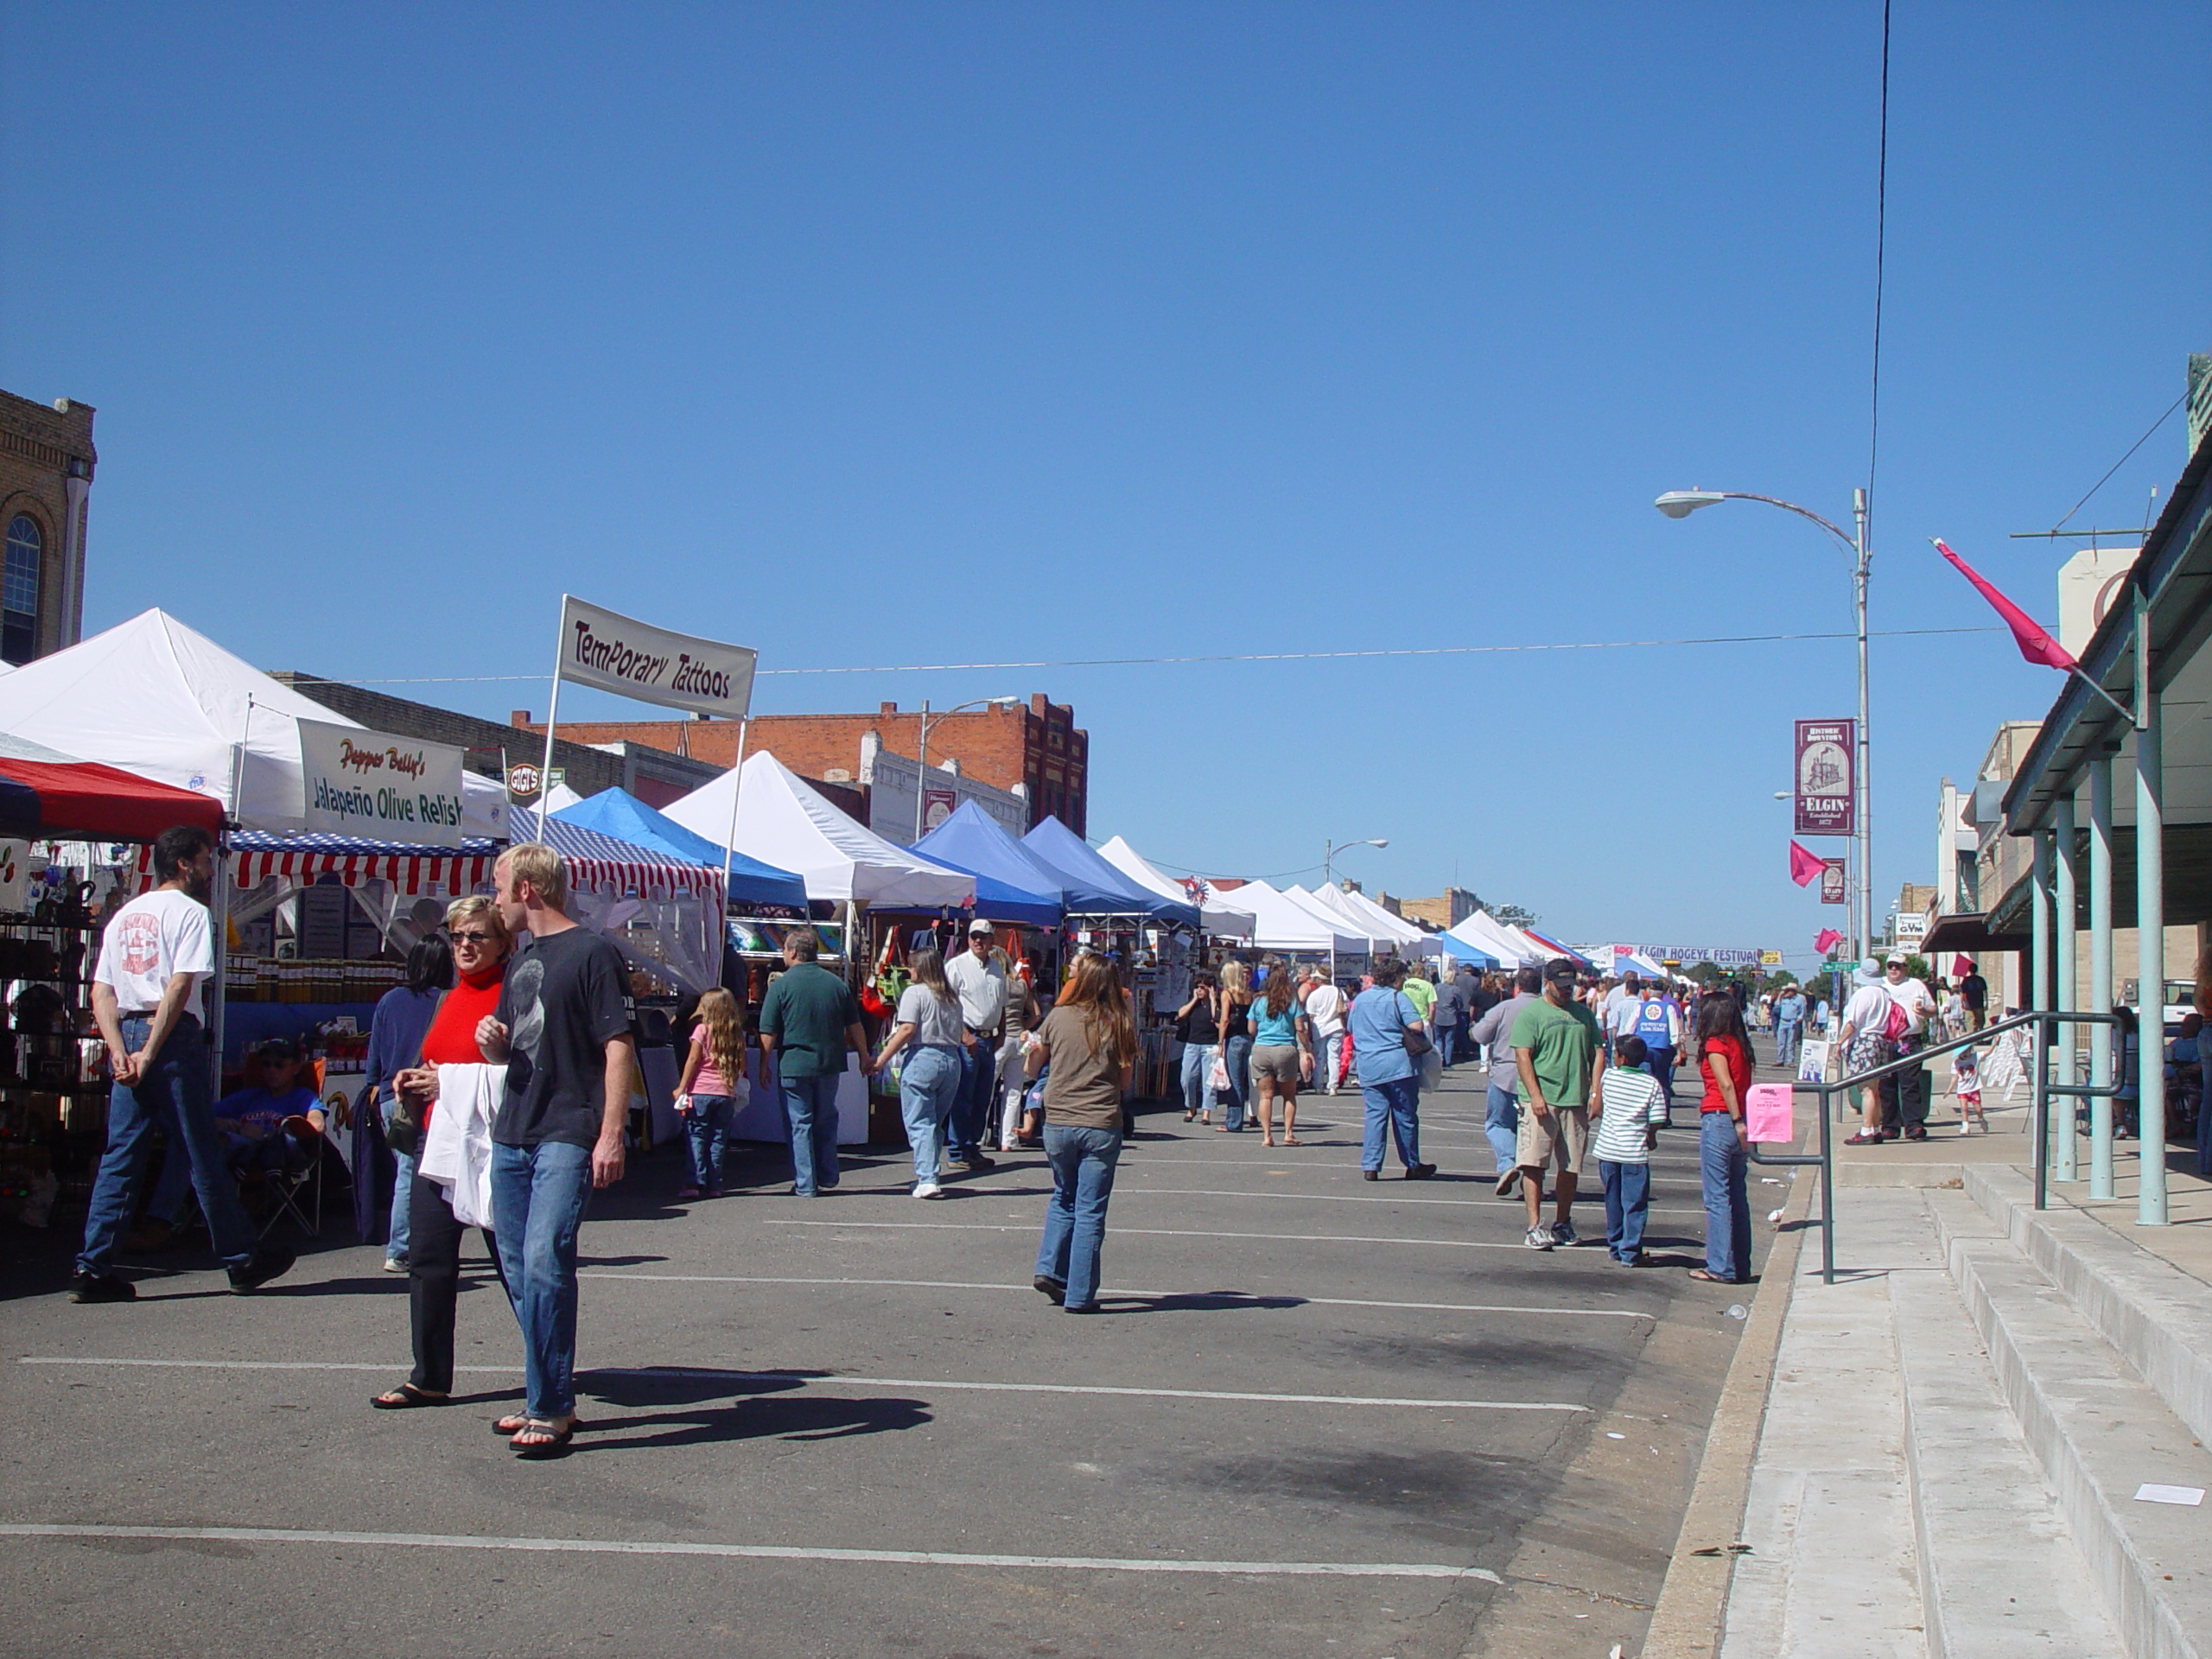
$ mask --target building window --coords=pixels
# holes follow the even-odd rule
[[[17,665],[27,662],[35,656],[42,554],[42,536],[36,520],[21,513],[11,519],[7,531],[4,576],[0,578],[0,658]]]

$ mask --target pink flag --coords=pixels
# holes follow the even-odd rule
[[[1815,949],[1824,956],[1842,942],[1843,936],[1834,930],[1823,928],[1817,935],[1815,943]]]
[[[1793,839],[1789,844],[1790,874],[1794,882],[1802,887],[1820,878],[1825,868],[1825,861]]]
[[[2052,636],[1962,560],[1941,538],[1931,538],[1936,550],[1976,588],[2005,621],[2024,658],[2029,662],[2069,671],[2078,667],[2076,661]]]

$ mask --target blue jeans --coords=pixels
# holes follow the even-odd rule
[[[839,1183],[839,1166],[836,1148],[838,1076],[831,1075],[783,1079],[781,1090],[789,1128],[796,1190],[800,1196],[815,1196],[818,1191],[833,1190]]]
[[[393,1152],[397,1172],[389,1221],[389,1235],[385,1253],[388,1260],[404,1261],[410,1254],[413,1178],[418,1164],[417,1157]],[[396,1097],[385,1101],[381,1109],[382,1120],[387,1134],[397,1103]]]
[[[691,1096],[692,1111],[683,1119],[689,1182],[710,1196],[719,1195],[723,1186],[723,1166],[735,1115],[735,1103],[734,1096],[696,1095]]]
[[[1210,1113],[1211,1102],[1208,1079],[1216,1049],[1211,1046],[1186,1044],[1183,1047],[1180,1073],[1180,1082],[1186,1113]]]
[[[1043,1133],[1045,1150],[1055,1179],[1034,1272],[1065,1284],[1065,1306],[1074,1310],[1096,1305],[1106,1214],[1123,1140],[1118,1130],[1057,1126],[1047,1122]]]
[[[1740,1282],[1749,1278],[1751,1233],[1747,1191],[1747,1155],[1736,1134],[1732,1118],[1726,1110],[1700,1113],[1700,1174],[1707,1222],[1706,1268],[1722,1280]]]
[[[1384,1160],[1387,1132],[1394,1132],[1401,1160],[1409,1168],[1419,1165],[1418,1078],[1410,1077],[1376,1084],[1362,1084],[1365,1109],[1362,1169],[1377,1172]]]
[[[922,1045],[906,1050],[899,1084],[902,1116],[912,1153],[916,1184],[933,1183],[938,1179],[946,1122],[967,1076],[963,1050],[949,1045]]]
[[[491,1173],[493,1204],[501,1274],[524,1339],[527,1415],[545,1421],[569,1416],[575,1410],[574,1378],[578,1301],[577,1247],[580,1227],[593,1192],[590,1148],[548,1141],[533,1146],[493,1145]]]
[[[1802,1027],[1799,1021],[1780,1020],[1776,1026],[1777,1065],[1787,1065],[1798,1055],[1802,1037]]]
[[[961,1077],[946,1118],[945,1137],[950,1154],[954,1159],[969,1160],[977,1156],[986,1138],[997,1139],[989,1134],[1000,1045],[998,1040],[978,1037],[973,1046],[960,1050]]]
[[[1661,1084],[1668,1113],[1671,1115],[1674,1100],[1672,1086],[1676,1051],[1672,1047],[1648,1047],[1646,1057],[1647,1066],[1654,1078]]]
[[[1459,1027],[1456,1023],[1452,1025],[1437,1025],[1433,1029],[1434,1046],[1439,1055],[1440,1066],[1447,1070],[1456,1063],[1457,1037]]]
[[[1502,1177],[1508,1170],[1517,1166],[1517,1131],[1520,1110],[1516,1091],[1502,1088],[1494,1082],[1488,1086],[1484,1131],[1497,1160],[1496,1175]]]
[[[1600,1160],[1597,1163],[1603,1187],[1608,1251],[1616,1260],[1632,1261],[1638,1255],[1648,1216],[1651,1174],[1648,1163]]]
[[[1225,1041],[1224,1061],[1230,1085],[1231,1097],[1226,1107],[1224,1121],[1227,1128],[1233,1131],[1243,1129],[1246,1123],[1251,1093],[1249,1059],[1254,1042],[1249,1035],[1229,1037]]]
[[[153,1064],[134,1084],[113,1085],[108,1108],[105,1148],[95,1177],[77,1270],[96,1275],[106,1274],[114,1251],[131,1217],[152,1131],[158,1124],[170,1130],[170,1157],[186,1159],[218,1258],[229,1267],[243,1266],[251,1259],[255,1242],[238,1197],[222,1135],[214,1128],[209,1049],[199,1020],[187,1014],[174,1026]],[[143,1016],[120,1021],[126,1051],[142,1050],[152,1022]]]

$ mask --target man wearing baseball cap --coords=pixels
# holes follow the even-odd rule
[[[992,957],[996,938],[992,923],[978,916],[969,925],[969,950],[950,957],[945,963],[946,979],[960,1001],[963,1023],[973,1041],[962,1050],[963,1076],[946,1127],[949,1166],[974,1173],[995,1166],[980,1144],[989,1128],[997,1072],[1001,1033],[1011,995],[1005,971]]]

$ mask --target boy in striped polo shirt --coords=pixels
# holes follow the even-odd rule
[[[1656,1126],[1666,1122],[1666,1098],[1661,1085],[1645,1068],[1648,1049],[1643,1038],[1630,1034],[1617,1040],[1615,1065],[1605,1071],[1600,1083],[1600,1108],[1592,1147],[1604,1190],[1607,1247],[1611,1259],[1619,1266],[1639,1266],[1649,1198],[1649,1154],[1656,1142]]]

